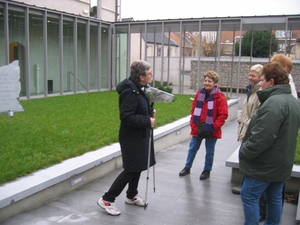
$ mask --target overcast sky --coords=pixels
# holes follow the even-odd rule
[[[231,17],[263,15],[281,15],[300,14],[300,0],[251,0],[247,1],[241,0],[184,0],[180,1],[172,0],[121,0],[121,18],[128,18],[133,17],[134,20],[143,20],[166,19],[189,18],[216,17],[226,17],[231,16]]]

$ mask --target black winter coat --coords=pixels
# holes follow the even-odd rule
[[[129,78],[120,82],[116,89],[119,94],[119,98],[120,120],[121,120],[119,134],[119,141],[121,148],[123,164],[124,169],[131,172],[139,172],[147,169],[148,163],[148,159],[149,141],[151,125],[150,120],[150,116],[153,110],[149,103],[146,93],[142,90],[140,85]],[[153,142],[153,132],[151,132],[152,136],[151,138],[150,165],[151,167],[156,163],[155,160]]]

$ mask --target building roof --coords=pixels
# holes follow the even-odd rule
[[[163,42],[162,39],[162,33],[155,33],[156,34],[152,33],[147,33],[147,43],[152,43],[161,44],[163,43],[165,45],[169,45],[169,41],[171,46],[178,46],[178,44],[171,39],[170,40],[166,34],[163,35]],[[145,42],[146,42],[146,37],[145,33],[142,33],[142,37]],[[154,36],[155,38],[155,40],[154,41]]]
[[[184,41],[185,46],[183,47],[188,48],[192,48],[193,39],[190,32],[186,32],[185,39],[185,43]],[[172,40],[178,44],[179,47],[180,43],[180,33],[175,33],[171,32],[170,35],[171,40]]]

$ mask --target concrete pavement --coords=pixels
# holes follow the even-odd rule
[[[155,194],[153,191],[153,173],[151,168],[150,173],[148,196],[149,205],[145,211],[144,208],[125,204],[125,190],[116,200],[116,205],[122,212],[120,216],[108,216],[105,211],[97,206],[96,202],[110,186],[116,177],[122,170],[117,170],[100,179],[96,180],[89,184],[79,189],[64,195],[55,200],[36,208],[11,218],[1,223],[1,225],[39,225],[78,224],[82,225],[117,224],[131,225],[136,224],[150,225],[155,224],[183,224],[228,225],[243,224],[243,215],[242,204],[239,195],[231,194],[231,188],[236,185],[230,182],[231,168],[225,167],[225,161],[239,145],[236,139],[237,125],[235,120],[224,125],[223,130],[223,138],[217,141],[213,170],[209,179],[202,181],[198,179],[203,168],[205,151],[203,143],[196,157],[190,174],[184,177],[179,177],[178,173],[184,166],[188,148],[189,140],[164,150],[156,154],[157,164],[155,167]],[[291,225],[295,224],[296,210],[296,205],[289,203],[285,203],[282,218],[281,225]],[[143,172],[141,178],[139,189],[140,195],[144,198],[146,187],[146,172]]]

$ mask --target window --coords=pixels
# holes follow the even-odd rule
[[[157,51],[157,56],[161,56],[162,49],[160,48],[158,48]]]

